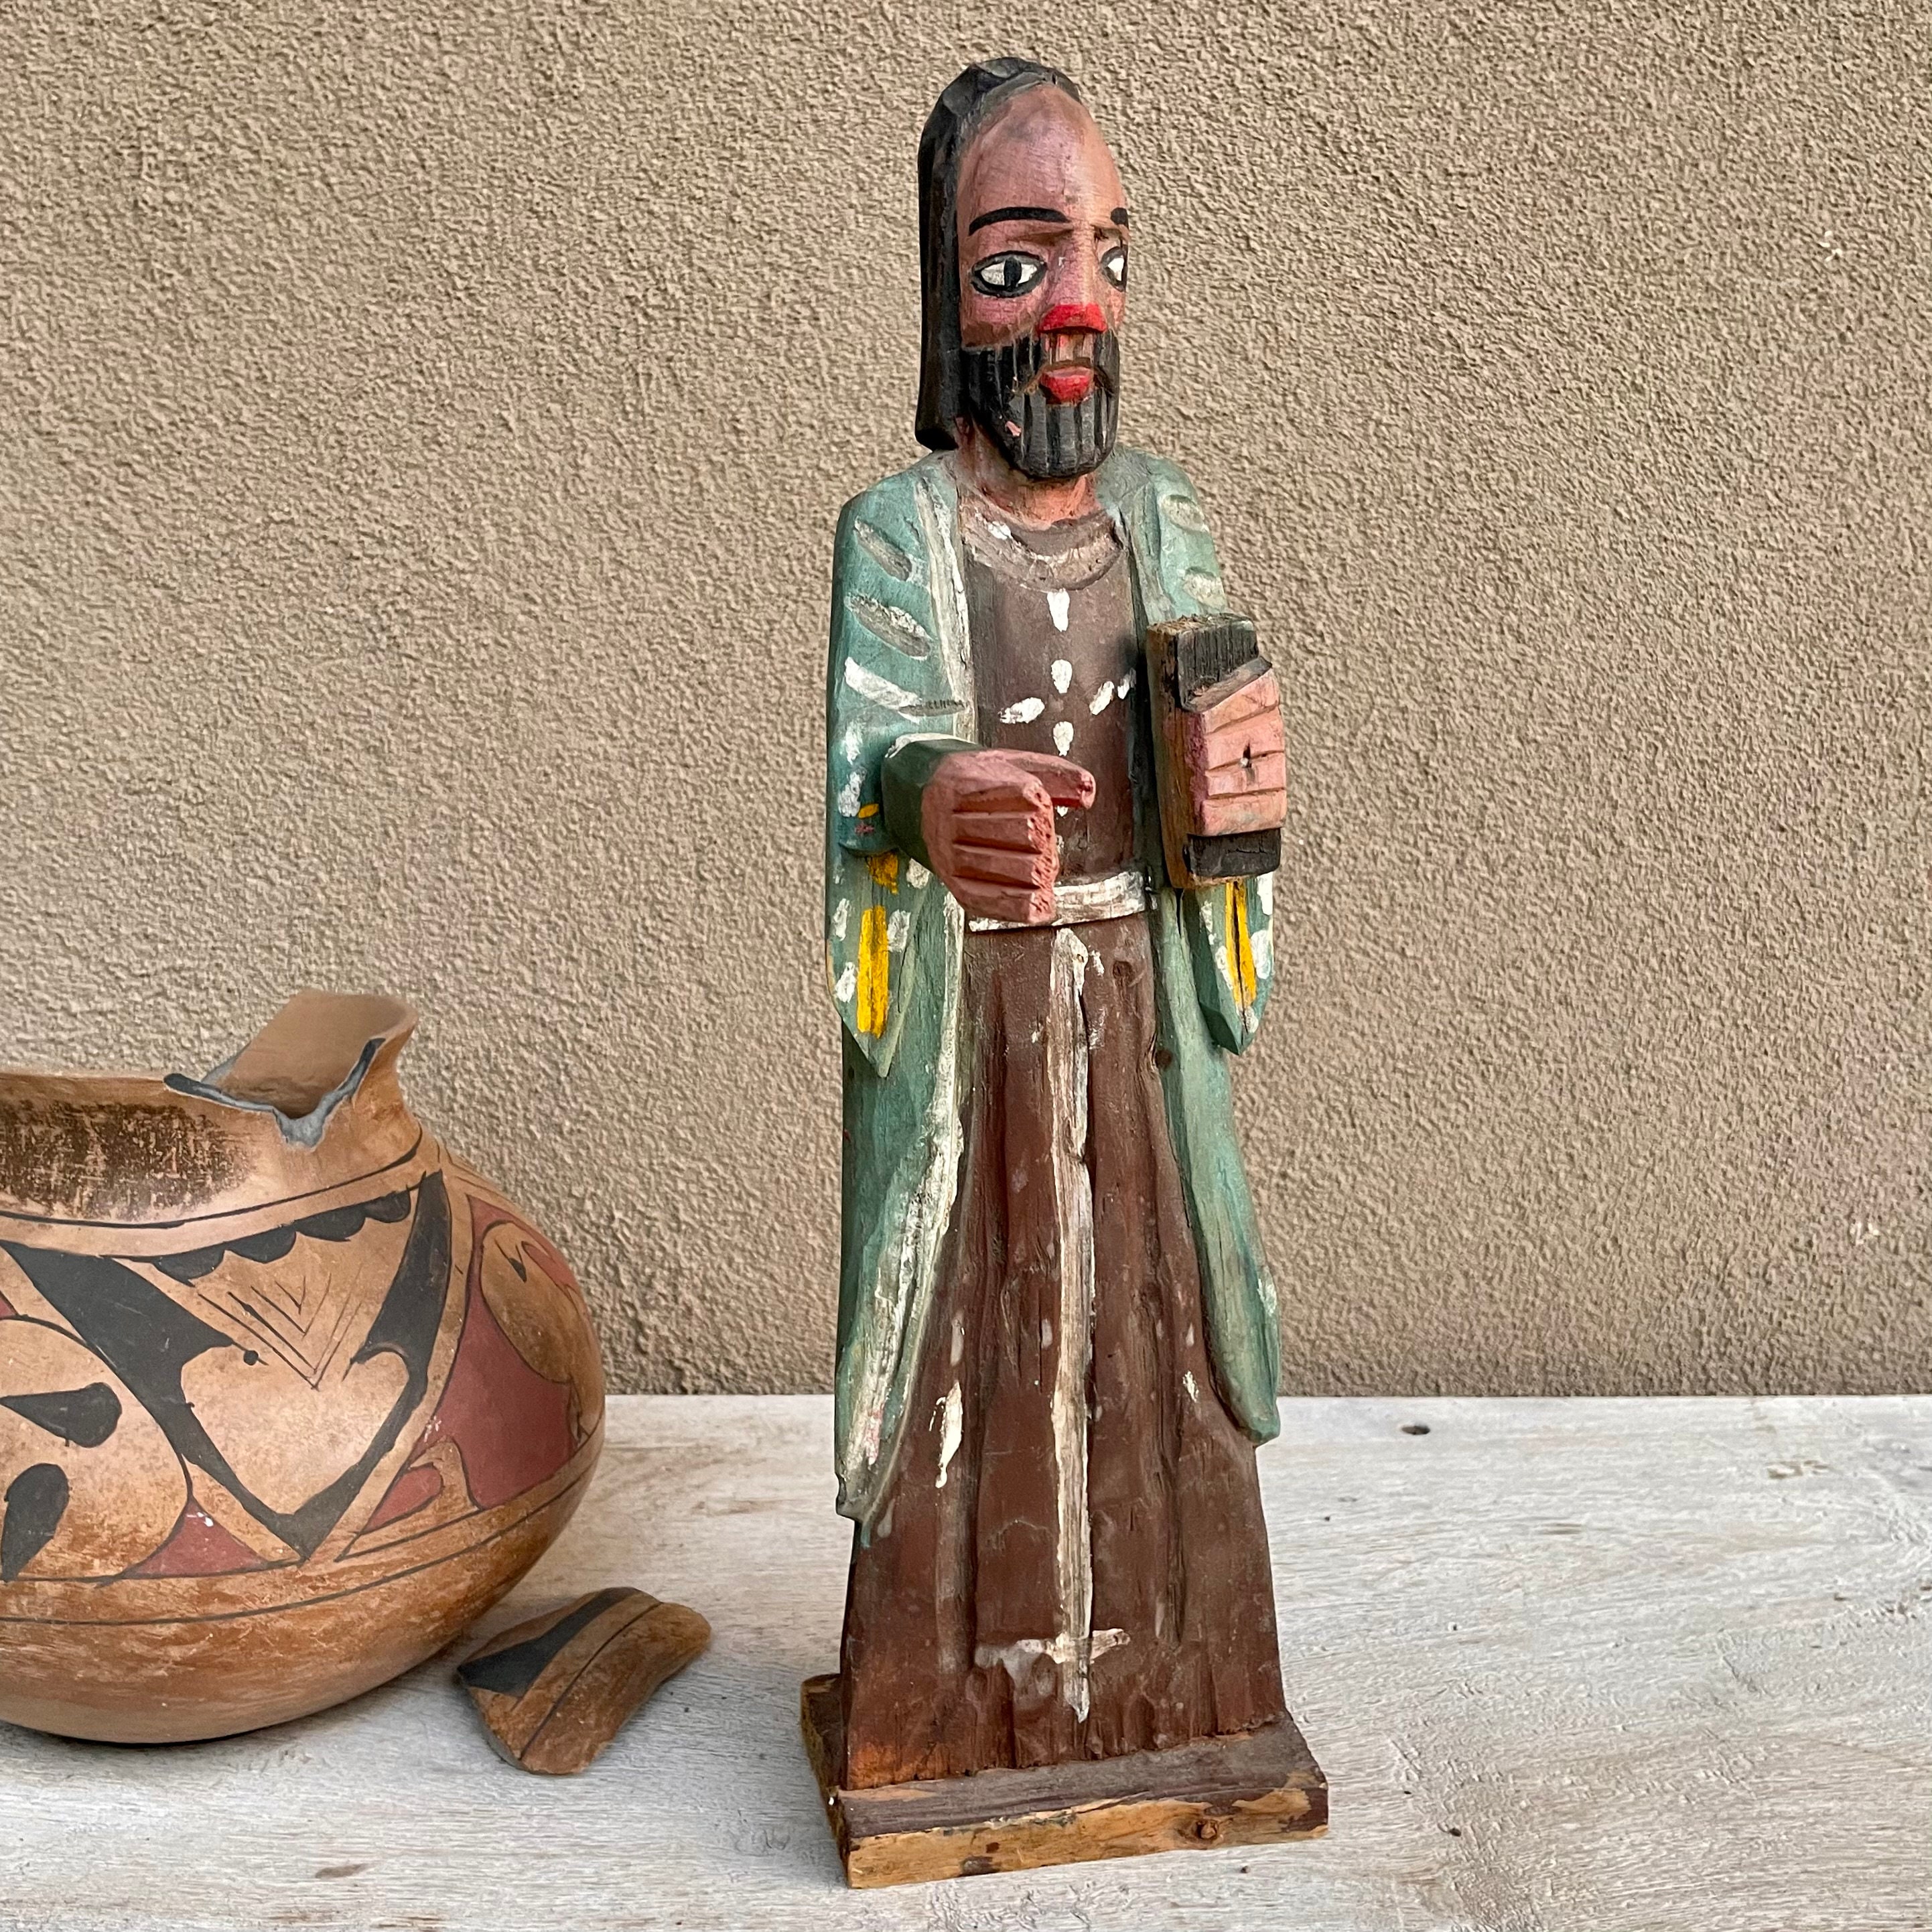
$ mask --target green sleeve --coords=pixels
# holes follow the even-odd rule
[[[932,864],[922,835],[922,799],[925,789],[944,758],[957,753],[976,752],[983,748],[953,736],[918,736],[899,741],[885,757],[882,774],[882,814],[887,840],[896,849],[923,866]]]
[[[888,479],[846,506],[838,524],[834,554],[826,700],[825,964],[827,987],[847,1032],[866,1063],[883,1074],[895,1054],[917,954],[934,940],[946,895],[925,862],[922,847],[899,844],[886,823],[887,766],[904,775],[892,787],[899,800],[897,817],[917,828],[919,788],[937,758],[913,748],[926,742],[953,743],[938,735],[956,727],[962,706],[948,683],[936,638],[939,626],[912,486],[904,476]]]

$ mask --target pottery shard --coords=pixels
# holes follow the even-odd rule
[[[457,1676],[477,1706],[495,1749],[511,1762],[532,1772],[562,1775],[584,1771],[593,1762],[640,1705],[706,1647],[712,1632],[705,1618],[683,1605],[664,1602],[633,1588],[612,1588],[578,1598],[498,1634],[460,1667]]]

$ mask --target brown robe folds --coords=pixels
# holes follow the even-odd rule
[[[887,1508],[854,1550],[842,1663],[848,1788],[1115,1755],[1258,1726],[1283,1714],[1270,1575],[1252,1443],[1222,1406],[1209,1363],[1192,1240],[1159,1075],[1152,956],[1144,916],[1133,914],[1054,928],[969,931],[964,948],[961,1048],[969,1091],[961,1180]],[[1063,882],[1095,880],[1136,870],[1133,736],[1138,728],[1138,654],[1127,556],[1106,514],[1042,531],[1008,525],[989,505],[962,497],[961,520],[983,742],[1070,756],[1095,774],[1095,806],[1060,821]]]

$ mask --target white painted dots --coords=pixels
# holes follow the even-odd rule
[[[1050,676],[1055,692],[1064,697],[1070,688],[1073,668],[1070,661],[1064,658],[1054,660],[1050,666]],[[1067,755],[1073,740],[1074,728],[1070,722],[1063,721],[1055,723],[1052,731],[1056,751],[1063,757]]]
[[[1084,707],[1088,716],[1099,717],[1118,698],[1124,699],[1134,686],[1135,672],[1130,667],[1112,679],[1103,680],[1090,696],[1084,697]],[[998,714],[1003,723],[1030,725],[1042,718],[1048,710],[1048,700],[1029,694],[1008,704]],[[1072,691],[1075,668],[1070,659],[1060,658],[1052,660],[1048,668],[1052,687],[1057,697],[1066,698]],[[1076,731],[1073,722],[1060,719],[1052,725],[1052,740],[1058,754],[1069,756]],[[1066,807],[1056,808],[1064,817]],[[1081,694],[1076,694],[1076,702],[1081,702]]]
[[[943,1400],[938,1417],[941,1426],[941,1438],[936,1489],[944,1490],[946,1485],[950,1464],[962,1444],[963,1430],[963,1402],[962,1384],[956,1381]]]
[[[1056,631],[1064,632],[1067,628],[1070,605],[1070,593],[1065,588],[1054,588],[1046,592],[1050,614]]]

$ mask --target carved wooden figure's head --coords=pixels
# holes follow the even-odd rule
[[[1066,76],[1032,63],[1006,60],[968,69],[940,98],[921,144],[921,182],[926,331],[918,434],[930,447],[955,446],[962,420],[970,421],[1018,470],[1042,480],[1076,477],[1096,468],[1112,448],[1118,416],[1120,328],[1126,304],[1128,212],[1118,169],[1092,118]]]

